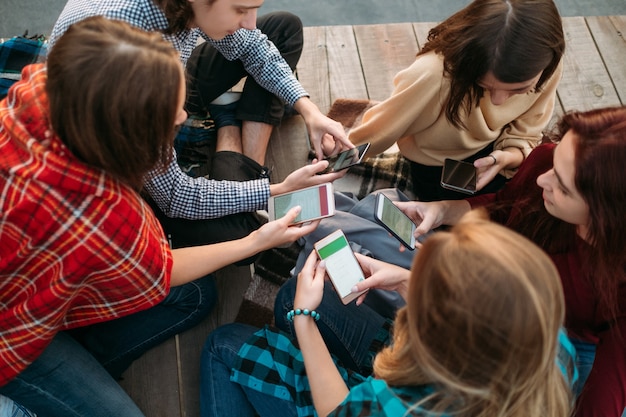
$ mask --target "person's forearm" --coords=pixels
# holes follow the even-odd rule
[[[256,230],[249,235],[243,238],[235,240],[213,244],[176,249],[172,250],[173,258],[173,266],[171,278],[171,285],[172,287],[184,284],[207,275],[231,264],[254,255],[259,252],[265,249],[256,237]]]
[[[319,113],[319,109],[308,96],[303,96],[296,101],[294,105],[294,109],[306,120],[309,116],[315,113]]]
[[[299,345],[302,352],[306,371],[310,386],[314,405],[319,416],[326,416],[340,404],[341,404],[349,392],[348,388],[339,373],[321,336],[315,320],[309,316],[299,315],[294,317],[294,326]]]

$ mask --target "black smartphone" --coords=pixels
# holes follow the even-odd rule
[[[322,174],[340,171],[341,170],[346,169],[361,162],[363,157],[370,145],[370,143],[363,144],[324,159],[330,163],[324,171],[317,173]]]
[[[375,214],[375,219],[405,246],[411,250],[415,249],[415,240],[414,233],[416,226],[410,218],[403,212],[387,197],[380,192],[376,197]]]
[[[476,191],[477,171],[472,163],[446,158],[444,162],[441,179],[441,186],[444,188],[468,194],[474,194]]]

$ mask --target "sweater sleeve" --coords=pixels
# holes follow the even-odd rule
[[[443,61],[437,54],[427,54],[418,57],[411,66],[399,72],[394,79],[394,90],[391,96],[373,107],[364,114],[362,124],[349,132],[349,138],[356,146],[366,142],[371,143],[367,156],[372,156],[383,152],[400,139],[411,135],[417,131],[424,130],[438,119],[439,111],[442,107],[442,97],[447,97],[447,90],[442,92],[443,68]]]

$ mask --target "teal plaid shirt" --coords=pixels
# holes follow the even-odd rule
[[[238,358],[231,373],[231,380],[240,384],[271,396],[294,402],[299,416],[316,416],[301,351],[287,334],[267,326],[255,333],[239,350]],[[434,392],[433,386],[403,387],[391,387],[383,380],[363,376],[337,365],[339,371],[350,391],[342,403],[329,416],[356,416],[373,415],[389,417],[402,416],[422,416],[430,414],[423,408],[413,405]],[[560,348],[556,361],[564,376],[573,385],[579,377],[575,365],[575,349],[563,331],[559,333]],[[389,343],[389,333],[379,335],[379,342]]]

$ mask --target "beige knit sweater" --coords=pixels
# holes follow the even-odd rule
[[[372,143],[367,155],[372,156],[384,151],[396,142],[402,154],[411,161],[430,166],[442,166],[445,158],[463,159],[472,155],[495,140],[495,149],[517,147],[526,155],[537,145],[542,136],[542,131],[551,119],[556,97],[556,89],[562,73],[562,63],[551,78],[544,84],[540,93],[531,92],[510,97],[504,104],[498,106],[492,105],[488,91],[480,102],[479,106],[473,109],[468,116],[463,117],[467,130],[459,130],[448,122],[443,111],[443,107],[449,93],[450,85],[449,79],[443,76],[443,56],[432,52],[417,57],[412,65],[398,73],[394,79],[394,91],[389,98],[375,105],[364,114],[362,124],[349,131],[349,139],[357,145],[368,141]],[[510,178],[516,170],[505,170],[502,174]]]

